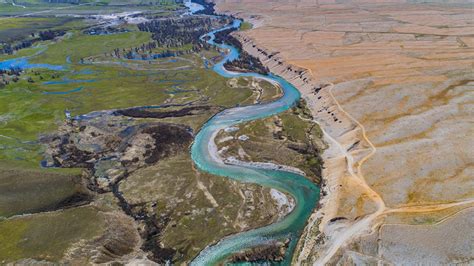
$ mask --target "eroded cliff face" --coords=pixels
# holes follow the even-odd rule
[[[323,154],[324,163],[322,193],[319,209],[312,215],[304,232],[299,245],[302,250],[296,252],[295,258],[305,258],[318,251],[318,245],[322,244],[323,235],[329,236],[333,234],[331,225],[338,221],[338,227],[345,223],[349,225],[351,221],[355,220],[371,212],[375,212],[383,203],[380,198],[365,182],[360,176],[354,164],[372,153],[371,145],[366,140],[361,126],[339,107],[332,94],[333,84],[329,83],[322,83],[314,79],[308,70],[289,64],[275,52],[268,51],[257,45],[255,41],[241,33],[236,33],[235,36],[241,41],[243,48],[250,54],[258,58],[275,74],[282,77],[300,90],[312,113],[314,120],[323,128],[324,140],[329,146]],[[360,201],[361,197],[367,199],[357,204],[351,204]],[[349,153],[358,154],[356,158]]]
[[[375,3],[356,1],[345,3],[302,1],[295,2],[277,1],[261,3],[252,1],[217,1],[217,11],[233,14],[253,23],[254,29],[235,34],[249,54],[258,57],[271,72],[286,79],[301,91],[316,120],[325,132],[325,140],[330,146],[324,153],[325,167],[323,172],[324,186],[321,207],[310,219],[294,259],[298,263],[350,263],[430,263],[435,262],[452,263],[469,260],[469,252],[463,248],[472,234],[468,224],[458,222],[472,215],[473,197],[472,150],[464,148],[472,146],[472,110],[474,29],[469,21],[469,6],[461,2],[448,4]],[[461,226],[457,229],[465,234],[458,234],[451,229],[454,223]],[[451,240],[448,247],[445,240],[449,235]]]

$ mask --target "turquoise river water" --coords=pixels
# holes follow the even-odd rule
[[[252,77],[265,79],[277,84],[283,89],[284,95],[277,100],[269,103],[238,107],[225,110],[215,116],[206,123],[198,133],[191,148],[192,159],[201,170],[217,175],[233,179],[241,182],[254,183],[266,187],[273,188],[291,195],[295,201],[295,206],[291,213],[279,221],[270,225],[225,237],[215,244],[207,247],[194,259],[191,265],[213,265],[221,263],[232,254],[256,246],[278,240],[290,239],[290,243],[285,256],[285,260],[278,264],[289,265],[297,242],[308,219],[319,199],[319,187],[303,176],[281,170],[263,169],[254,167],[231,165],[225,164],[215,155],[217,151],[213,140],[220,130],[248,121],[260,119],[277,114],[291,108],[300,97],[299,91],[285,80],[280,77],[272,75],[262,75],[255,73],[236,73],[227,71],[223,66],[225,62],[233,60],[239,57],[239,51],[230,45],[214,43],[215,33],[232,27],[239,28],[241,21],[235,19],[233,24],[211,32],[201,38],[208,37],[208,43],[230,51],[223,60],[213,66],[213,70],[226,78],[239,77]],[[272,264],[263,262],[261,264]]]

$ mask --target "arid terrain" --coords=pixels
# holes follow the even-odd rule
[[[321,206],[310,219],[293,260],[297,263],[352,263],[431,264],[468,263],[473,261],[473,214],[474,210],[473,155],[474,24],[472,2],[429,3],[376,1],[226,1],[217,1],[217,12],[232,14],[253,24],[253,29],[236,33],[248,53],[259,58],[270,70],[294,84],[302,93],[316,121],[321,125],[328,148],[323,155],[325,163],[323,174],[324,184]]]

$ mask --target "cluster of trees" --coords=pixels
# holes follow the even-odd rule
[[[116,48],[113,50],[112,55],[113,57],[122,58],[122,57],[131,59],[129,58],[131,57],[126,55],[134,54],[138,54],[151,53],[152,50],[157,48],[158,46],[156,42],[152,41],[152,42],[145,43],[138,47],[128,49],[122,48],[123,49]]]
[[[215,37],[214,41],[217,43],[226,43],[230,45],[231,45],[239,50],[239,52],[242,52],[242,46],[240,42],[235,38],[230,35],[231,31],[232,32],[237,30],[235,28],[231,28],[229,29],[217,32],[215,35]]]
[[[224,66],[227,69],[231,71],[254,72],[265,75],[269,73],[269,69],[263,65],[261,61],[258,59],[243,51],[242,51],[239,58],[235,60],[228,62],[225,63]]]
[[[41,31],[37,34],[37,38],[36,36],[33,32],[31,35],[31,39],[22,40],[21,42],[14,44],[8,43],[4,43],[2,47],[0,49],[0,54],[12,54],[17,51],[26,48],[31,47],[35,42],[40,41],[52,40],[56,37],[61,36],[65,34],[65,31],[60,30],[58,31],[46,30],[48,31]]]
[[[16,82],[20,79],[18,77],[22,71],[22,69],[18,67],[12,67],[12,68],[4,70],[5,69],[0,69],[0,78],[1,76],[0,85],[0,89],[3,88],[10,83],[10,81]]]
[[[5,86],[9,84],[9,81],[7,80],[2,76],[2,80],[0,80],[0,89],[4,88]]]
[[[19,76],[22,71],[22,69],[18,67],[12,67],[8,69],[0,69],[0,75],[17,76]]]
[[[139,31],[151,32],[153,41],[145,43],[140,46],[128,49],[114,49],[110,55],[117,58],[138,59],[153,59],[180,55],[198,52],[204,49],[208,50],[212,47],[205,42],[200,41],[199,37],[211,30],[213,26],[213,21],[207,17],[186,17],[182,18],[175,18],[156,20],[138,24]],[[181,47],[185,45],[192,45],[188,50],[174,50],[171,48]],[[158,53],[153,53],[153,50],[159,48],[170,48]]]
[[[231,45],[237,48],[240,52],[240,56],[238,59],[225,63],[224,66],[227,69],[233,71],[247,71],[256,72],[262,74],[269,74],[269,69],[263,65],[261,61],[257,58],[252,56],[243,50],[241,43],[237,39],[229,34],[236,29],[232,28],[227,30],[221,31],[215,34],[215,43],[226,43]]]
[[[185,17],[176,19],[176,18],[152,21],[138,24],[139,30],[153,33],[152,34],[152,39],[156,40],[160,47],[177,47],[189,44],[195,44],[199,43],[199,37],[212,29],[212,22],[210,18],[198,17]]]
[[[26,41],[21,41],[21,42],[15,45],[8,44],[8,43],[3,45],[3,46],[0,50],[0,54],[12,54],[16,51],[26,48],[31,47],[33,43],[31,40],[24,40]]]
[[[109,27],[97,27],[88,29],[82,32],[85,34],[92,35],[104,35],[117,33],[128,32],[128,30],[124,28],[116,28],[108,26]]]
[[[56,31],[50,30],[46,30],[48,31],[40,31],[38,35],[39,35],[39,39],[43,41],[47,40],[51,40],[59,36],[63,36],[66,32],[62,30],[54,30]]]
[[[193,44],[191,48],[186,50],[173,50],[167,49],[158,53],[152,51],[159,47],[157,42],[155,40],[154,42],[150,42],[142,44],[141,46],[127,49],[123,48],[124,49],[115,48],[110,56],[118,58],[135,59],[141,59],[146,60],[176,56],[198,52],[203,49],[208,49],[209,45],[206,43],[199,43]]]
[[[3,88],[11,82],[15,83],[19,81],[19,76],[23,73],[23,69],[19,67],[12,67],[8,69],[0,69],[0,88]],[[39,78],[39,80],[43,80],[43,78],[40,72],[36,71],[33,72],[34,76],[40,77]],[[35,83],[34,79],[30,76],[25,80],[30,83]],[[60,76],[56,74],[54,74],[50,76],[53,80],[54,79]]]
[[[132,48],[125,53],[123,57],[127,59],[141,59],[145,60],[152,59],[168,57],[175,56],[179,55],[181,51],[175,51],[173,52],[169,50],[167,50],[157,54],[147,54],[134,52]]]

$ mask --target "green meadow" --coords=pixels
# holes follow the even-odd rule
[[[32,57],[30,63],[50,64],[63,66],[65,70],[57,71],[42,69],[29,69],[23,74],[18,82],[12,82],[0,91],[0,144],[4,147],[0,152],[0,159],[21,159],[37,163],[41,156],[32,156],[31,151],[36,150],[40,153],[40,147],[35,144],[24,145],[20,150],[17,142],[36,141],[40,135],[55,131],[59,125],[65,121],[65,110],[70,111],[72,115],[80,115],[95,111],[147,105],[159,105],[169,98],[175,103],[182,103],[206,98],[203,104],[209,104],[226,106],[251,96],[250,90],[235,90],[228,87],[225,79],[210,70],[205,69],[199,56],[191,54],[182,56],[173,62],[166,58],[149,61],[120,59],[109,56],[113,49],[124,49],[136,47],[151,40],[149,33],[136,31],[106,35],[87,35],[77,30],[72,32],[71,36],[54,43],[46,42],[44,51]],[[184,91],[191,91],[177,94],[170,94],[173,85]],[[92,59],[86,63],[80,63],[81,58]],[[61,94],[79,88],[81,91]],[[152,52],[159,52],[164,49],[157,49]]]
[[[82,31],[90,24],[81,20],[44,17],[12,18],[4,25],[0,16],[0,38],[20,38],[44,29],[64,29],[68,33],[57,40],[36,43],[34,47],[21,50],[13,55],[0,55],[0,61],[21,57],[28,57],[29,63],[62,66],[63,70],[50,70],[43,68],[26,69],[19,78],[0,89],[0,264],[24,258],[59,262],[72,246],[82,241],[94,241],[102,238],[110,230],[104,218],[111,210],[120,210],[112,193],[97,194],[92,205],[42,213],[38,213],[84,191],[84,186],[80,184],[82,169],[41,168],[40,163],[43,158],[44,147],[39,141],[42,136],[55,133],[66,120],[66,111],[73,117],[99,111],[150,105],[194,103],[224,108],[253,103],[257,93],[251,89],[249,81],[238,80],[239,87],[231,86],[230,81],[204,66],[203,56],[210,58],[218,56],[218,52],[213,50],[151,60],[133,60],[112,56],[114,49],[127,50],[151,41],[151,34],[138,31],[135,25],[127,25],[128,32],[105,35],[87,35]],[[170,216],[175,226],[166,227],[161,240],[165,245],[176,248],[183,261],[192,258],[200,249],[224,236],[238,231],[238,225],[227,224],[228,217],[244,215],[245,209],[240,206],[242,189],[251,191],[259,205],[248,219],[252,228],[269,223],[273,204],[264,194],[269,192],[248,184],[238,184],[232,181],[203,173],[199,175],[191,162],[190,153],[183,153],[148,168],[141,169],[122,182],[122,190],[126,199],[132,203],[144,197],[146,202],[158,201],[157,216],[172,210],[177,212]],[[174,10],[180,6],[160,1],[140,1],[107,0],[95,5],[71,6],[69,10],[89,12],[105,10],[107,6],[113,6],[110,10],[129,10],[130,5],[157,11]],[[219,108],[195,116],[171,117],[159,121],[185,124],[197,131]],[[299,131],[308,127],[294,113],[282,117],[287,138],[306,139]],[[282,92],[268,82],[259,82],[263,90],[260,101],[271,101]],[[68,7],[67,4],[48,5],[38,0],[15,1],[27,5],[27,10],[39,10],[46,7]],[[223,207],[215,208],[202,192],[196,191],[197,182],[205,184]],[[189,214],[194,210],[211,210],[216,213],[210,220],[205,212]],[[254,124],[256,131],[270,134],[265,126]],[[154,193],[158,189],[176,191],[180,193]],[[189,46],[166,48],[172,50],[190,50]],[[7,12],[4,4],[0,4],[0,13]],[[150,53],[161,53],[164,47],[155,49]],[[176,207],[171,204],[177,199],[182,203]],[[209,235],[207,230],[216,230],[215,234]],[[159,172],[161,180],[154,175]]]

